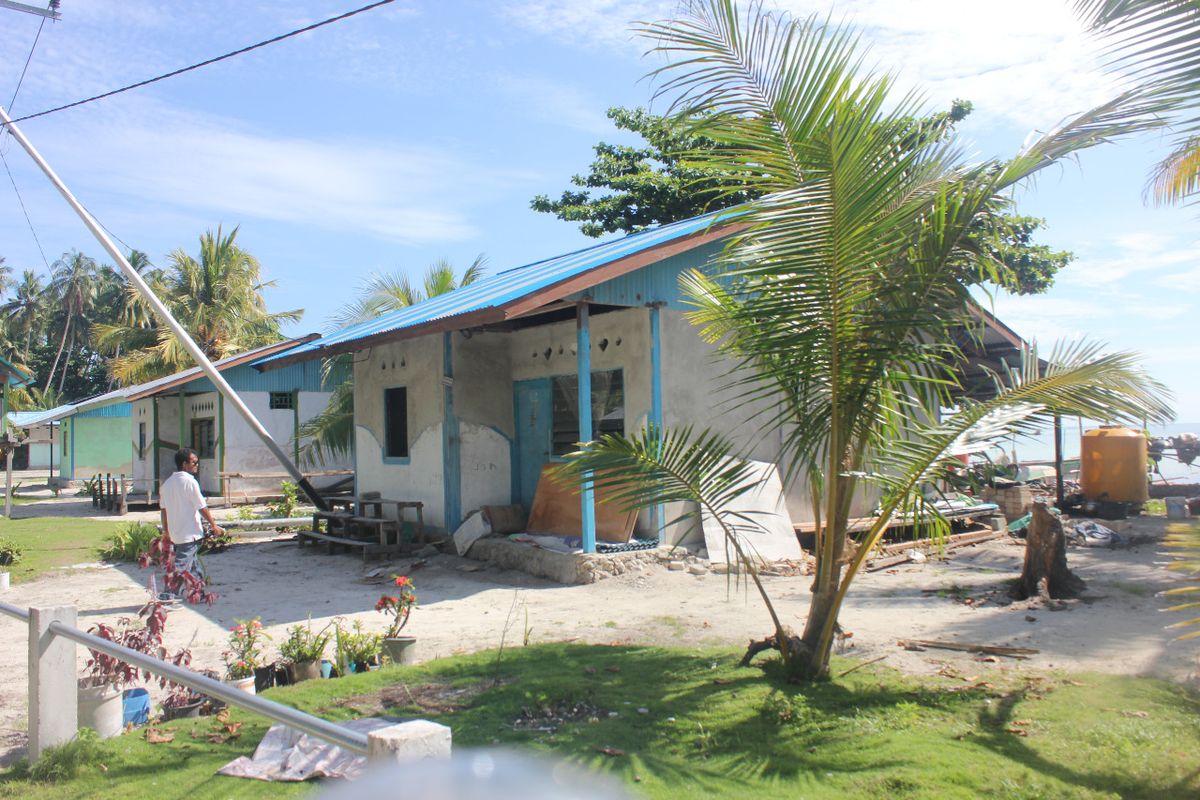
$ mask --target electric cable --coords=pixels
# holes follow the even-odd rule
[[[79,106],[148,85],[226,60],[345,19],[391,3],[396,0],[378,0],[378,1],[327,19],[216,57],[145,80],[57,107],[12,119],[12,123],[22,122]]]
[[[27,210],[21,195],[3,152],[0,152],[0,162],[2,162],[11,183],[28,226],[41,255],[44,264],[48,273],[52,271],[45,253]]]

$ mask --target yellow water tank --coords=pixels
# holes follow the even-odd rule
[[[1085,497],[1091,500],[1117,502],[1144,503],[1149,499],[1147,472],[1147,440],[1142,432],[1119,426],[1105,426],[1100,428],[1086,431],[1081,441],[1080,487]]]

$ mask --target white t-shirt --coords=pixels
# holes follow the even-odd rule
[[[189,473],[181,470],[173,473],[162,485],[160,491],[160,506],[167,514],[167,525],[172,543],[183,544],[203,538],[203,531],[199,509],[207,507],[196,478]]]

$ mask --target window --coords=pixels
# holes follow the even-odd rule
[[[269,392],[269,410],[289,410],[294,409],[295,405],[294,400],[295,395],[291,392]]]
[[[610,433],[625,435],[623,374],[621,370],[593,372],[591,378],[592,427],[594,436]],[[552,455],[561,456],[573,451],[579,439],[578,388],[577,376],[571,375],[552,378],[553,409],[552,420]]]
[[[191,448],[196,450],[200,459],[214,458],[215,454],[215,427],[213,418],[201,418],[191,420]]]
[[[146,446],[146,422],[138,422],[138,455],[139,459],[144,458]]]
[[[64,459],[68,454],[68,431],[64,425],[61,431],[61,454]]]
[[[385,440],[384,456],[390,458],[407,458],[409,454],[409,449],[407,423],[407,391],[405,387],[397,387],[384,390]]]

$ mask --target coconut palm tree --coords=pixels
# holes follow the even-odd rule
[[[1139,81],[1150,96],[1160,99],[1176,130],[1172,151],[1157,166],[1150,178],[1149,193],[1157,204],[1174,204],[1188,201],[1200,191],[1200,27],[1196,3],[1177,0],[1075,0],[1075,9],[1090,29],[1112,41],[1108,50],[1109,66]]]
[[[793,679],[826,677],[837,619],[848,589],[871,550],[895,518],[909,513],[936,529],[945,525],[921,494],[957,453],[971,450],[999,432],[1056,412],[1109,420],[1169,416],[1163,388],[1144,375],[1132,357],[1085,344],[1056,348],[1043,366],[1034,350],[1006,374],[996,397],[982,402],[958,397],[954,368],[964,360],[955,332],[973,328],[964,262],[985,274],[994,269],[967,235],[975,222],[1003,205],[1009,188],[1055,161],[1090,145],[1155,124],[1126,97],[1086,112],[1004,162],[966,163],[950,139],[935,141],[914,134],[923,115],[918,95],[897,93],[892,77],[866,71],[852,31],[766,12],[756,4],[743,16],[730,0],[708,0],[689,5],[689,17],[643,27],[668,64],[653,73],[682,119],[725,147],[689,154],[699,165],[740,179],[728,192],[747,191],[760,198],[727,213],[746,228],[731,237],[713,273],[685,272],[680,285],[697,307],[690,319],[721,356],[742,367],[729,377],[729,404],[750,414],[762,433],[781,437],[783,472],[809,486],[817,531],[811,605],[803,631],[797,636],[776,613],[760,585],[774,629],[771,639]],[[719,520],[752,579],[756,573],[745,549],[753,544],[724,504],[751,484],[749,468],[727,441],[711,431],[649,431],[631,441],[609,435],[584,445],[560,474],[607,487],[631,506],[644,507],[687,498]],[[867,485],[882,496],[875,520],[853,549],[848,536],[852,500]]]
[[[268,312],[261,292],[275,283],[262,281],[259,260],[236,244],[238,227],[225,236],[221,228],[202,234],[197,258],[180,249],[170,253],[166,270],[147,273],[147,281],[208,357],[218,359],[258,346],[280,340],[280,322],[299,319],[303,311]],[[133,287],[126,286],[126,310],[117,322],[97,326],[94,342],[99,350],[114,353],[125,342],[126,353],[110,361],[110,374],[124,386],[167,375],[193,365],[191,357],[170,330],[156,321]],[[141,347],[131,347],[130,342],[142,342]]]
[[[55,299],[63,316],[62,336],[44,389],[49,389],[69,338],[72,346],[62,363],[63,370],[61,374],[58,391],[61,395],[71,354],[79,334],[79,329],[87,324],[87,314],[95,298],[97,267],[95,260],[76,251],[66,253],[52,265],[51,280],[48,288]]]
[[[420,290],[413,286],[407,275],[400,272],[373,275],[364,282],[359,297],[335,314],[331,320],[333,329],[338,330],[420,302],[469,284],[483,276],[486,266],[486,257],[480,253],[459,278],[447,259],[440,259],[426,269]],[[353,447],[353,383],[349,379],[336,381],[330,377],[336,373],[343,375],[349,370],[349,360],[340,357],[327,360],[321,365],[324,383],[335,385],[326,408],[301,426],[296,435],[303,443],[299,452],[301,464],[311,466],[350,453]]]
[[[39,276],[31,270],[25,270],[12,298],[0,308],[10,330],[24,335],[24,348],[22,354],[23,361],[28,362],[33,335],[43,324],[45,308],[44,288]]]

